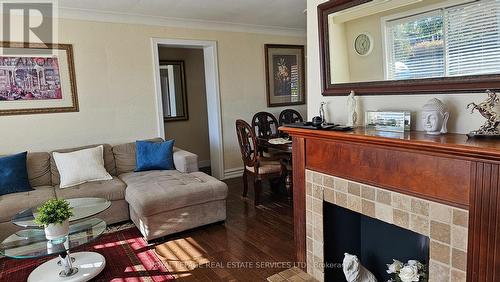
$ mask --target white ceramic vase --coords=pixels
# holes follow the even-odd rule
[[[69,233],[69,220],[65,220],[63,223],[59,224],[50,224],[45,227],[45,233],[46,239],[50,240],[54,240],[59,239],[68,235]]]

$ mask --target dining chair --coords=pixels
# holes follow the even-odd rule
[[[303,119],[300,113],[297,111],[293,109],[286,109],[282,111],[279,116],[279,125],[288,124],[294,123],[303,122]]]
[[[279,125],[277,120],[272,113],[264,112],[258,112],[253,116],[252,121],[252,127],[258,138],[265,138],[267,139],[278,136],[278,129]]]
[[[256,206],[260,204],[260,198],[262,187],[262,179],[268,179],[277,178],[283,175],[286,171],[286,167],[279,158],[273,157],[263,157],[258,152],[257,141],[255,133],[252,127],[246,122],[244,120],[238,119],[236,122],[236,130],[241,153],[242,158],[244,165],[243,179],[244,183],[243,197],[247,197],[248,189],[248,177],[249,175],[253,177],[254,189],[255,194],[254,203]]]

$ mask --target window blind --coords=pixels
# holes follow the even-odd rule
[[[449,8],[444,11],[445,18],[447,67],[447,76],[474,75],[500,73],[500,1],[496,0],[481,1],[466,5]]]
[[[443,32],[443,20],[441,11],[438,10],[414,16],[393,21],[388,22],[386,32],[388,39],[387,43],[389,47],[387,75],[389,79],[413,79],[435,77],[440,77],[444,76],[444,55]]]
[[[408,79],[487,74],[500,73],[500,0],[482,0],[471,3],[428,12],[386,22],[386,43],[387,49],[386,78],[391,80]]]

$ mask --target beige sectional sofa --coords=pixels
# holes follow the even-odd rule
[[[111,207],[96,216],[111,224],[126,221],[131,219],[147,240],[149,240],[196,227],[225,220],[226,212],[227,185],[217,179],[198,171],[198,160],[197,155],[174,147],[174,163],[177,170],[135,172],[135,142],[113,146],[104,143],[104,160],[106,170],[113,176],[113,180],[91,182],[60,190],[59,185],[60,176],[51,153],[46,152],[38,153],[28,153],[27,166],[29,179],[34,191],[17,193],[0,196],[0,241],[13,233],[18,228],[9,221],[18,211],[38,205],[51,198],[61,198],[98,197],[105,198],[111,201]],[[69,152],[96,146],[97,145],[61,150],[55,150],[59,152]]]

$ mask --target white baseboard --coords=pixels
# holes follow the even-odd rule
[[[238,168],[236,168],[228,169],[224,171],[224,179],[227,179],[240,177],[244,174],[243,173],[244,168],[242,167]]]
[[[202,167],[210,167],[211,165],[211,161],[209,160],[203,160],[198,162],[198,166],[201,168]]]

